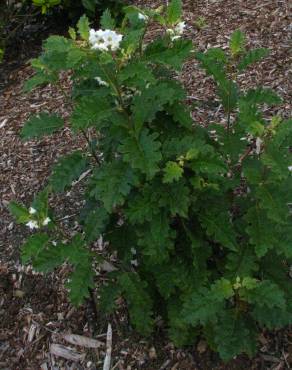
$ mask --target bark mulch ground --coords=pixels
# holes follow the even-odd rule
[[[292,331],[264,332],[260,335],[260,349],[253,361],[242,355],[227,364],[223,364],[215,354],[208,350],[205,341],[200,341],[192,348],[182,350],[174,348],[160,328],[150,339],[139,338],[132,330],[127,321],[127,314],[122,304],[120,310],[112,317],[104,317],[100,312],[96,318],[89,302],[77,310],[68,303],[63,285],[67,270],[66,265],[48,277],[34,273],[31,268],[22,266],[19,260],[19,247],[28,234],[27,230],[15,224],[7,209],[8,202],[15,200],[28,204],[43,186],[53,164],[59,156],[78,148],[83,148],[85,143],[82,138],[73,136],[69,128],[51,137],[38,141],[22,142],[19,138],[20,129],[30,114],[42,111],[57,112],[65,118],[69,115],[61,92],[51,86],[38,89],[27,95],[22,94],[23,83],[32,73],[31,68],[23,63],[20,67],[15,60],[2,66],[2,94],[0,98],[0,214],[0,369],[6,370],[67,369],[102,369],[105,353],[105,345],[98,349],[87,349],[83,346],[69,345],[64,339],[64,334],[72,333],[96,338],[105,344],[107,325],[111,323],[113,330],[112,369],[124,370],[145,369],[149,370],[242,369],[289,369],[292,365]],[[259,84],[274,88],[284,100],[282,106],[266,111],[267,115],[278,114],[286,117],[291,114],[291,38],[292,30],[290,1],[262,0],[184,0],[184,13],[187,26],[187,33],[199,50],[217,46],[226,47],[232,31],[239,28],[246,33],[249,47],[270,47],[271,52],[268,58],[247,71],[240,79],[243,89]],[[194,106],[194,118],[201,124],[223,120],[221,107],[216,100],[213,81],[192,61],[183,68],[183,80],[188,90],[190,104]],[[70,194],[65,194],[51,201],[68,230],[75,227],[74,217],[82,205],[80,199],[81,186],[77,185]],[[81,355],[82,361],[73,362],[50,354],[50,348],[55,343],[69,347]],[[161,6],[162,0],[141,1],[137,0],[136,5]],[[28,45],[33,56],[38,49]],[[64,88],[71,89],[65,77]]]

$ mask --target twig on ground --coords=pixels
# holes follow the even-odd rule
[[[106,345],[106,354],[103,367],[103,370],[110,370],[111,359],[112,345],[112,329],[111,324],[108,324],[107,334]]]

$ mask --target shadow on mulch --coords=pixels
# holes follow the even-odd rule
[[[0,64],[0,93],[8,85],[15,82],[10,76],[12,72],[26,63],[30,59],[38,56],[40,52],[43,41],[52,34],[57,34],[61,35],[66,33],[70,24],[70,21],[64,13],[60,12],[55,12],[50,16],[45,16],[37,15],[24,24],[7,43],[3,61]],[[13,29],[13,25],[7,25],[8,29]]]

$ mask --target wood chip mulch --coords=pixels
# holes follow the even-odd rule
[[[267,369],[274,370],[289,369],[292,365],[292,330],[263,332],[260,337],[260,349],[255,359],[251,360],[242,355],[227,364],[223,364],[216,355],[208,350],[205,341],[199,341],[194,348],[184,350],[175,348],[158,329],[151,339],[143,340],[132,331],[127,321],[127,314],[122,310],[112,317],[104,318],[100,312],[97,330],[93,333],[89,318],[89,303],[76,310],[69,304],[63,286],[66,274],[66,267],[60,269],[50,276],[35,274],[30,267],[23,267],[19,260],[19,246],[28,234],[26,229],[15,224],[7,209],[8,202],[15,200],[28,204],[45,183],[52,166],[59,156],[85,145],[84,140],[73,135],[68,127],[57,134],[39,141],[22,142],[19,137],[20,129],[30,114],[42,111],[57,112],[67,120],[69,113],[62,95],[56,88],[49,86],[38,89],[27,95],[22,94],[23,83],[32,73],[30,66],[24,65],[6,75],[10,84],[4,89],[0,99],[0,266],[0,370],[101,369],[106,355],[106,337],[108,322],[113,326],[112,360],[111,369],[126,370],[143,369],[152,370]],[[184,15],[187,25],[187,34],[199,50],[217,46],[226,48],[231,32],[240,27],[246,34],[249,47],[268,47],[271,51],[270,56],[240,77],[240,83],[243,89],[260,84],[275,89],[284,100],[281,106],[266,111],[267,115],[278,114],[288,118],[291,114],[291,51],[292,29],[291,18],[292,10],[290,0],[184,0]],[[200,102],[208,100],[212,102],[215,98],[213,81],[198,66],[195,61],[185,64],[182,80],[187,88],[190,102],[194,107],[194,118],[200,123],[223,120],[221,107],[216,103],[207,108]],[[73,192],[52,200],[52,204],[57,208],[60,217],[68,217],[68,224],[74,227],[74,215],[81,206],[79,192],[83,190],[78,187]],[[88,341],[69,343],[63,335],[71,333],[97,339],[104,344],[97,348],[87,348]],[[155,0],[135,0],[136,4],[146,6],[160,6],[162,1]],[[64,89],[70,88],[64,75]],[[62,353],[65,358],[55,354]]]

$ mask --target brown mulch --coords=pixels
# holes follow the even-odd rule
[[[8,202],[15,200],[28,204],[43,186],[53,164],[59,156],[85,145],[83,138],[73,136],[69,127],[57,134],[39,141],[22,142],[19,138],[20,129],[30,114],[42,111],[57,112],[66,119],[69,114],[62,95],[55,87],[48,86],[24,96],[21,91],[24,82],[32,73],[30,67],[24,65],[6,74],[7,86],[0,97],[0,215],[0,369],[12,370],[61,369],[101,369],[106,349],[90,350],[66,343],[61,335],[68,332],[97,338],[104,342],[108,321],[113,325],[113,343],[112,366],[119,370],[147,369],[186,370],[205,369],[289,369],[292,365],[292,332],[288,330],[270,333],[264,332],[260,337],[260,350],[255,359],[251,360],[244,356],[240,356],[226,365],[219,360],[217,355],[207,350],[205,342],[201,341],[188,350],[178,350],[168,343],[163,332],[158,331],[149,339],[139,338],[129,327],[127,316],[122,310],[112,317],[108,318],[99,313],[97,329],[94,333],[90,321],[90,304],[74,310],[68,302],[63,285],[66,278],[66,267],[46,277],[22,266],[19,260],[19,246],[28,234],[26,229],[15,224],[7,209]],[[241,87],[245,88],[261,84],[275,89],[283,99],[282,106],[268,110],[266,114],[278,114],[287,118],[291,113],[291,55],[291,11],[288,0],[241,0],[184,0],[184,8],[188,35],[200,51],[212,46],[226,47],[232,31],[240,27],[246,34],[249,47],[270,47],[271,52],[268,58],[247,71],[240,79]],[[194,107],[194,118],[200,123],[222,120],[222,111],[215,99],[213,83],[193,60],[184,67],[183,80],[187,88],[190,102]],[[56,207],[61,218],[69,215],[67,223],[74,227],[74,214],[81,208],[79,192],[83,190],[77,187],[73,192],[52,200],[52,205]],[[75,363],[50,355],[49,348],[52,343],[63,344],[87,355],[83,362]],[[163,1],[154,0],[137,2],[144,6],[159,6]],[[198,24],[199,17],[204,17],[204,27],[200,28]],[[207,109],[201,101],[211,102]],[[70,88],[64,76],[64,88]]]

